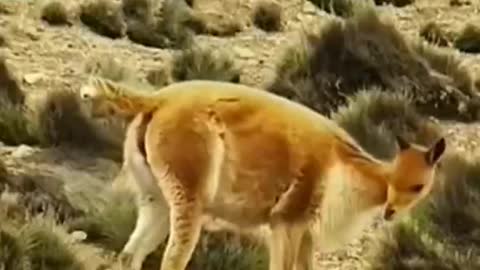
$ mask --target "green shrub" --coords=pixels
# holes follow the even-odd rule
[[[112,38],[119,38],[125,36],[126,27],[121,7],[114,2],[110,0],[95,0],[81,5],[80,10],[80,20],[93,31],[101,35],[106,36]]]
[[[130,0],[131,1],[124,1],[124,9],[130,14],[127,18],[127,36],[134,42],[147,46],[161,48],[182,48],[190,45],[193,39],[194,31],[201,31],[205,28],[203,22],[197,18],[183,0],[168,0],[164,1],[159,17],[156,15],[151,6],[145,4],[141,1],[137,3]],[[149,14],[144,16],[145,13]]]
[[[253,22],[257,27],[266,31],[280,31],[282,28],[282,7],[277,3],[270,0],[264,0],[259,2],[258,2],[253,11]]]
[[[200,79],[234,82],[239,82],[240,76],[239,72],[235,66],[234,62],[228,55],[216,52],[210,49],[197,46],[193,46],[183,51],[174,58],[172,66],[173,79],[176,81],[180,81]]]
[[[480,53],[480,27],[476,25],[471,24],[467,24],[462,30],[459,34],[454,41],[454,47],[463,52],[470,53]]]
[[[48,2],[44,7],[43,5],[42,11],[41,18],[47,22],[52,25],[68,25],[70,24],[68,11],[62,2],[58,1],[50,1],[52,2]]]

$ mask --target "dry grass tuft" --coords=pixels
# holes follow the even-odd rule
[[[429,42],[436,45],[441,46],[448,46],[450,42],[450,40],[447,34],[436,22],[432,21],[430,21],[421,27],[420,32],[420,36]]]
[[[32,269],[64,269],[79,270],[83,269],[81,263],[75,253],[75,248],[68,236],[59,225],[55,224],[55,218],[50,214],[28,218],[26,222],[22,224],[19,220],[8,219],[5,215],[7,210],[2,206],[1,212],[0,233],[0,267],[3,269],[15,270]]]
[[[461,58],[457,55],[452,53],[448,48],[441,48],[428,44],[422,43],[418,43],[413,46],[415,50],[421,57],[427,61],[429,68],[433,70],[436,76],[446,76],[445,80],[450,80],[450,83],[454,85],[454,87],[463,93],[468,96],[475,96],[477,91],[474,83],[475,79],[468,66],[464,65]]]
[[[463,52],[470,53],[480,53],[480,27],[472,24],[467,24],[462,30],[459,34],[454,41],[454,47]]]
[[[273,1],[269,0],[264,0],[257,3],[253,10],[253,21],[256,26],[261,29],[269,32],[278,31],[282,30],[282,7],[277,3]]]
[[[378,158],[387,159],[393,158],[395,151],[395,135],[399,135],[410,141],[423,145],[429,145],[440,137],[439,127],[422,116],[416,111],[411,98],[401,94],[390,93],[375,88],[361,91],[348,99],[347,105],[341,107],[332,116],[333,119],[356,139],[362,147],[370,153]]]
[[[86,242],[96,244],[113,251],[120,252],[127,241],[135,226],[136,214],[136,207],[131,193],[127,192],[114,192],[98,185],[85,186],[74,191],[78,194],[71,194],[77,198],[71,200],[73,205],[81,209],[86,214],[70,222],[69,226],[70,230],[80,230],[87,234]],[[99,190],[103,190],[99,196]],[[92,190],[96,187],[98,190]]]
[[[57,0],[52,0],[54,1],[49,2],[42,7],[41,15],[41,19],[47,22],[52,25],[69,25],[71,24],[69,18],[69,13],[67,9],[63,3]]]
[[[134,42],[147,46],[161,48],[182,48],[189,45],[193,39],[194,31],[203,31],[204,27],[203,22],[196,17],[186,3],[182,0],[167,0],[163,2],[162,8],[158,13],[151,2],[144,1],[136,2],[129,0],[123,1],[123,8],[126,13],[127,29],[127,36]]]
[[[354,8],[354,5],[352,0],[309,0],[310,2],[319,8],[325,11],[326,12],[334,14],[339,16],[346,17],[351,16]]]
[[[271,91],[306,105],[324,114],[328,114],[340,105],[345,104],[347,97],[362,89],[373,87],[378,87],[386,91],[406,94],[415,97],[415,105],[420,112],[446,119],[454,119],[468,121],[476,119],[480,110],[480,102],[478,97],[472,93],[470,85],[460,89],[457,87],[464,86],[465,78],[458,81],[461,77],[457,71],[462,69],[459,61],[445,61],[455,57],[440,56],[444,60],[425,58],[432,56],[429,51],[422,55],[417,44],[409,43],[393,24],[383,21],[376,13],[373,7],[358,7],[353,16],[345,20],[331,20],[318,35],[309,35],[301,44],[289,49],[277,65],[277,79],[267,88]],[[448,64],[448,70],[440,61]]]
[[[415,3],[415,0],[374,0],[375,4],[378,5],[383,5],[390,4],[396,7],[404,7]]]
[[[82,4],[80,7],[80,20],[93,31],[101,35],[106,36],[112,38],[120,38],[125,35],[126,27],[121,7],[116,3],[111,0],[95,0]]]
[[[197,46],[193,46],[183,51],[174,58],[172,66],[173,79],[176,81],[181,81],[198,79],[202,79],[233,82],[239,82],[240,78],[240,74],[233,60],[226,54],[209,49]]]

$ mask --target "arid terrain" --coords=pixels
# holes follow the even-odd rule
[[[329,102],[319,86],[332,85],[320,78],[310,88],[306,78],[296,79],[295,71],[281,73],[278,64],[294,71],[299,62],[284,60],[289,48],[302,47],[302,35],[306,33],[321,33],[331,22],[350,19],[326,12],[307,0],[277,0],[275,8],[281,12],[281,18],[271,15],[279,23],[273,31],[262,30],[252,14],[261,0],[195,0],[191,6],[179,5],[190,12],[179,16],[189,16],[194,11],[193,36],[187,45],[146,46],[132,40],[134,22],[149,24],[131,14],[124,14],[126,23],[108,19],[106,24],[120,24],[118,37],[113,38],[92,30],[79,10],[89,1],[61,1],[66,17],[57,24],[43,12],[49,0],[0,0],[0,97],[6,100],[0,109],[0,262],[0,269],[122,269],[115,256],[122,247],[132,229],[134,212],[131,201],[109,190],[110,184],[119,174],[124,123],[117,119],[94,121],[88,118],[88,107],[75,102],[75,94],[93,72],[147,89],[153,89],[175,81],[198,78],[228,80],[269,90],[280,84],[277,89],[302,89],[285,95],[323,112],[336,112],[338,95],[351,95],[357,90],[377,85],[397,92],[396,83],[411,80],[405,85],[426,122],[438,125],[439,133],[446,136],[449,152],[473,160],[480,159],[480,109],[477,105],[480,75],[480,1],[418,0],[401,7],[388,4],[375,6],[375,10],[381,19],[393,25],[410,45],[425,38],[420,34],[428,22],[434,22],[445,34],[446,43],[437,49],[452,56],[443,62],[444,68],[434,68],[435,60],[426,64],[429,75],[438,72],[424,80],[423,69],[415,70],[401,48],[385,60],[389,48],[375,56],[373,44],[395,47],[399,40],[378,37],[375,24],[353,25],[345,35],[363,31],[367,33],[324,44],[325,52],[317,52],[319,65],[312,64],[309,76],[347,78]],[[437,249],[423,252],[402,247],[402,243],[391,244],[387,247],[375,249],[369,245],[388,228],[379,223],[343,250],[330,254],[319,254],[317,269],[327,270],[396,269],[479,269],[480,263],[473,256],[468,265],[456,258],[437,264],[431,262],[442,257]],[[266,269],[263,253],[246,240],[219,233],[201,241],[191,269]],[[366,254],[375,250],[389,250],[398,247],[398,262],[404,254],[408,263],[385,265],[367,266],[372,259]],[[453,229],[449,229],[452,246],[463,245],[480,249],[478,229],[465,230],[465,242],[458,243]],[[472,38],[472,50],[459,49],[458,37],[468,23],[479,28]],[[208,56],[195,56],[182,62],[177,59],[192,46],[210,51]],[[145,264],[145,269],[158,269],[159,255],[154,253]],[[180,33],[177,26],[164,31],[173,41]],[[480,211],[476,210],[476,217],[464,222],[480,225]],[[346,66],[347,59],[358,48],[357,60]],[[473,170],[467,177],[480,179],[480,171]],[[120,6],[130,1],[104,1]],[[222,241],[227,239],[235,248],[224,247]],[[24,96],[25,101],[15,102],[14,95]],[[139,35],[154,36],[145,25],[140,25],[148,32]],[[337,46],[349,52],[344,54],[332,49]],[[376,73],[368,78],[354,78],[368,73]],[[290,80],[288,88],[278,77]],[[421,52],[415,51],[413,59],[420,59]],[[365,64],[370,58],[375,60],[371,65]],[[155,5],[162,5],[163,0],[154,1]],[[452,214],[450,218],[462,218]],[[327,57],[331,52],[333,60]]]

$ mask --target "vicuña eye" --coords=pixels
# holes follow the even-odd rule
[[[417,193],[421,191],[423,189],[424,185],[422,184],[416,184],[418,185],[414,185],[410,187],[410,189],[412,192],[416,192]]]

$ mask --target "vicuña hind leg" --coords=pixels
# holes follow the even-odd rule
[[[178,198],[171,203],[171,212],[170,216],[171,220],[169,240],[162,260],[161,270],[184,270],[188,263],[197,244],[201,231],[202,224],[201,211],[201,204],[195,199]],[[176,194],[180,197],[184,197],[178,193]]]

